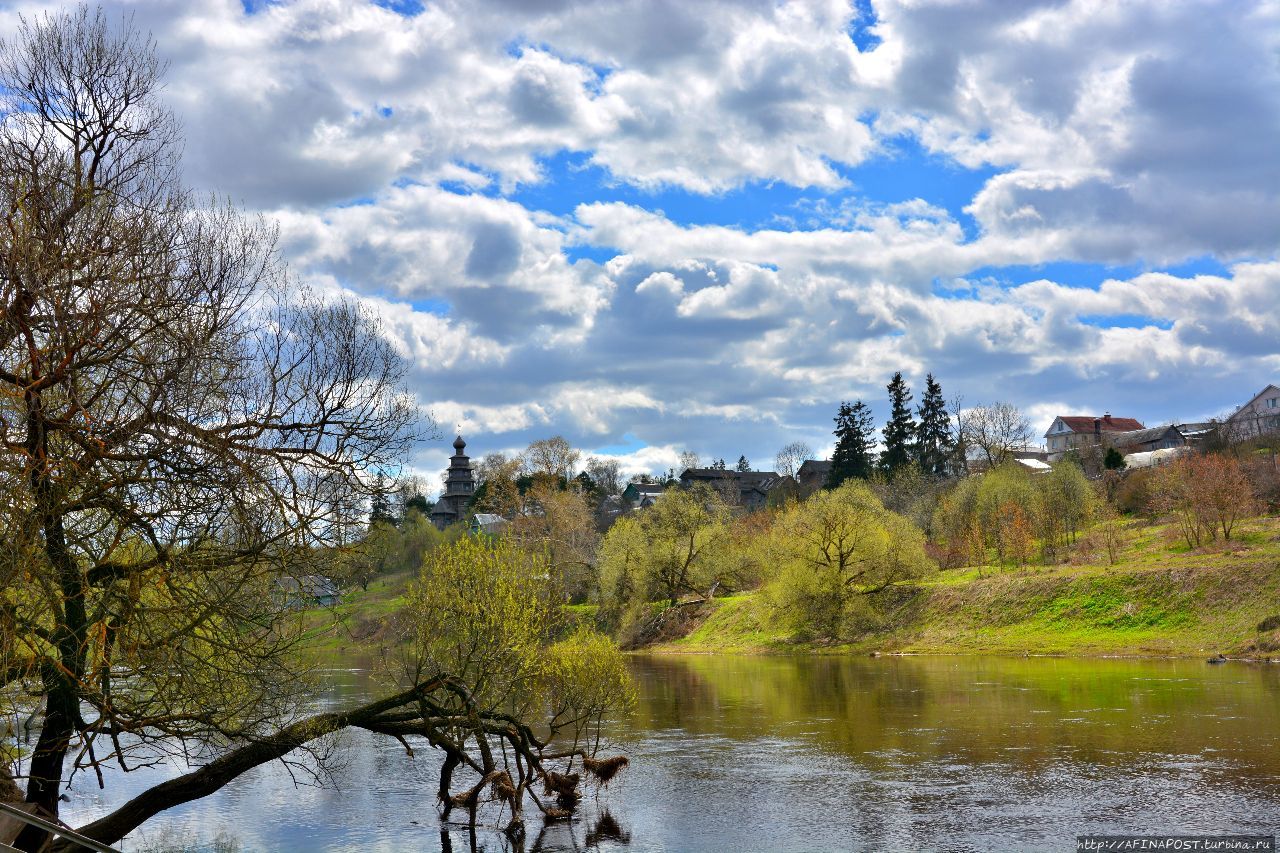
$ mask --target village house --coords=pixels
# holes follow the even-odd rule
[[[770,492],[790,479],[775,472],[751,471],[741,471],[713,468],[688,468],[679,477],[682,488],[688,488],[697,483],[704,483],[720,491],[727,503],[750,510],[762,509],[766,506]]]
[[[1106,438],[1107,443],[1127,453],[1135,453],[1184,447],[1188,442],[1182,431],[1175,425],[1170,425],[1118,433],[1107,433]]]
[[[637,509],[646,508],[653,505],[665,489],[664,484],[633,482],[628,484],[622,493],[621,497],[624,507],[631,509]]]
[[[1108,412],[1101,417],[1087,416],[1057,416],[1045,434],[1048,462],[1058,461],[1072,450],[1079,450],[1109,443],[1113,434],[1140,431],[1146,429],[1142,423],[1132,418],[1114,417]]]
[[[796,478],[798,482],[800,498],[806,498],[824,487],[829,476],[832,464],[829,460],[805,460],[797,471]]]
[[[1280,432],[1280,387],[1271,383],[1228,417],[1225,424],[1229,441],[1244,441],[1267,433]]]

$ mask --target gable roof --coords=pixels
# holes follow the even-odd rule
[[[1101,417],[1091,416],[1063,416],[1059,415],[1054,421],[1060,421],[1075,433],[1095,433],[1095,425],[1101,432],[1125,432],[1141,430],[1145,428],[1143,424],[1134,418],[1113,417],[1107,414]]]
[[[1271,393],[1276,395],[1280,395],[1280,387],[1275,384],[1270,384],[1255,395],[1248,401],[1236,409],[1226,420],[1230,421],[1234,420],[1247,410],[1252,413],[1254,405],[1262,398]]]
[[[1112,436],[1112,441],[1118,446],[1131,446],[1161,440],[1171,432],[1176,434],[1178,438],[1186,439],[1176,425],[1165,425],[1163,426],[1123,432]]]

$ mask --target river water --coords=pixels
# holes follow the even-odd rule
[[[648,851],[1003,850],[1071,851],[1082,833],[1275,833],[1280,826],[1280,666],[1159,661],[938,657],[876,659],[692,656],[631,658],[641,697],[635,717],[614,726],[613,737],[633,763],[597,798],[588,796],[578,820],[540,832],[535,820],[523,849]],[[207,849],[219,837],[231,849],[251,851],[470,851],[473,840],[462,826],[441,826],[432,802],[437,758],[425,747],[412,759],[392,740],[354,732],[335,746],[339,766],[327,787],[295,786],[294,775],[280,765],[262,766],[211,797],[165,813],[120,845],[125,850]],[[100,815],[165,775],[159,770],[112,776],[104,798],[90,776],[76,779],[64,816],[73,826]],[[335,671],[331,703],[353,700],[367,688],[359,669]],[[512,850],[497,832],[482,829],[474,838],[475,850]]]

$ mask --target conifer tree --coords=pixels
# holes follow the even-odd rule
[[[741,455],[736,465],[736,470],[739,472],[746,472],[750,471],[750,464],[745,455]]]
[[[891,407],[890,417],[883,430],[885,448],[880,457],[880,467],[885,473],[890,475],[912,463],[916,453],[916,439],[917,427],[910,405],[912,398],[911,392],[900,372],[896,372],[887,387]]]
[[[923,473],[935,476],[947,475],[948,462],[955,450],[955,440],[950,417],[940,384],[931,373],[926,376],[926,387],[918,411],[920,422],[917,430],[916,459]]]
[[[873,419],[870,409],[861,401],[857,401],[852,405],[842,401],[835,420],[836,426],[834,431],[837,441],[831,460],[832,464],[826,484],[829,489],[835,488],[850,478],[864,479],[869,478],[873,470],[872,447]]]

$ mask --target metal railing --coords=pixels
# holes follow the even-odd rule
[[[74,831],[31,814],[11,804],[0,802],[0,812],[8,815],[24,823],[46,830],[55,836],[67,839],[98,853],[122,853],[117,849],[88,838]],[[0,853],[7,853],[11,851],[18,853],[15,848],[0,842]]]

